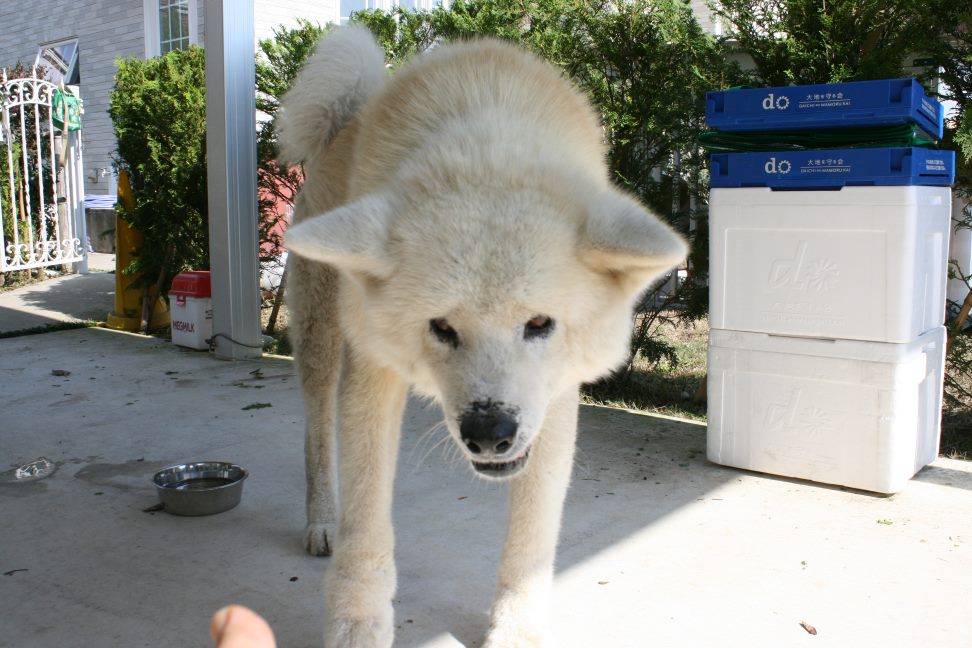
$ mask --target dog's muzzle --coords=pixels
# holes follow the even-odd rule
[[[482,462],[472,461],[473,468],[481,475],[498,479],[506,479],[518,473],[525,467],[529,457],[529,447],[520,456],[512,460],[503,462]]]
[[[497,478],[505,478],[517,473],[525,466],[529,452],[525,449],[519,456],[509,457],[515,446],[518,427],[518,422],[514,412],[495,402],[474,402],[469,410],[464,413],[460,420],[460,434],[462,442],[471,456],[471,461],[475,470],[481,474]]]

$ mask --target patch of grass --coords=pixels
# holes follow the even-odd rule
[[[942,456],[955,459],[972,460],[972,408],[951,406],[946,403],[942,413],[940,452]]]
[[[706,409],[704,402],[696,402],[693,397],[706,376],[707,345],[708,327],[706,322],[679,324],[665,322],[657,327],[655,333],[676,349],[676,362],[664,359],[655,364],[637,360],[630,372],[620,372],[596,383],[584,386],[583,393],[584,402],[705,421]]]
[[[289,356],[293,355],[293,349],[289,337],[287,329],[282,329],[270,334],[273,339],[271,343],[264,348],[265,353],[285,356]]]
[[[40,283],[47,279],[45,268],[15,271],[0,273],[0,293],[14,290],[28,286],[33,284]]]
[[[947,457],[959,459],[972,459],[972,338],[967,334],[953,335],[946,361],[944,399],[943,403],[940,454]]]
[[[13,331],[4,332],[0,332],[0,339],[42,334],[54,332],[84,328],[99,327],[99,322],[89,320],[85,321],[66,322],[51,324]]]

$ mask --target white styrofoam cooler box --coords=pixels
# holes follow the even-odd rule
[[[846,187],[838,191],[773,191],[767,188],[712,189],[710,197],[710,324],[712,328],[803,336],[905,343],[943,323],[951,204],[949,187],[884,186],[880,187]]]
[[[708,413],[707,456],[711,462],[756,471],[885,493],[898,492],[919,469],[934,460],[938,452],[944,366],[945,327],[937,327],[909,343],[900,344],[862,341],[801,338],[710,329],[708,360]]]

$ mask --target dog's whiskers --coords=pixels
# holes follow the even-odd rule
[[[445,421],[440,421],[433,426],[421,436],[419,440],[413,448],[409,455],[408,462],[411,463],[415,453],[421,449],[423,445],[427,445],[431,439],[435,434],[444,430],[446,431],[445,435],[425,450],[417,462],[413,462],[413,475],[436,449],[448,441],[451,437],[447,430]]]
[[[467,465],[468,461],[465,455],[456,443],[448,445],[443,452],[443,460],[451,470],[451,474],[455,474],[456,467]]]
[[[423,456],[418,464],[416,464],[416,468],[422,463],[438,448],[444,444],[446,444],[451,440],[451,436],[447,433],[437,442],[429,448],[429,449]]]
[[[443,429],[445,425],[445,421],[440,421],[421,434],[409,454],[407,461],[411,463],[415,453],[421,451],[424,445],[437,433]]]

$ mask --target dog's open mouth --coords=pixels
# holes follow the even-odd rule
[[[504,479],[513,476],[522,470],[525,466],[529,457],[529,447],[524,452],[524,453],[510,461],[502,462],[482,462],[472,461],[473,468],[481,475],[500,479]]]

